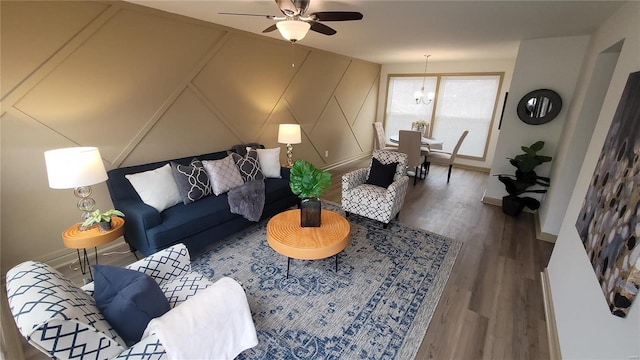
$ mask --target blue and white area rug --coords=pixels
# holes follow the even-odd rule
[[[292,259],[288,280],[286,276],[287,258],[271,249],[266,240],[266,221],[261,222],[241,233],[211,247],[191,261],[193,269],[215,280],[227,275],[241,282],[246,291],[258,335],[259,345],[240,354],[239,359],[413,359],[418,350],[461,247],[460,242],[433,233],[392,222],[386,230],[379,223],[353,214],[349,219],[351,226],[351,243],[339,256],[338,270],[336,274],[334,257],[309,261]],[[334,204],[323,201],[323,208],[345,214]]]

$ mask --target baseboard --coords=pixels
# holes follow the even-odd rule
[[[550,360],[561,360],[562,357],[560,349],[558,333],[556,323],[555,314],[553,306],[550,282],[548,274],[548,268],[545,268],[541,273],[541,282],[545,315],[548,339]]]
[[[485,204],[497,206],[502,206],[502,199],[498,199],[490,197],[488,197],[485,195],[482,196],[481,202]]]
[[[456,168],[468,170],[486,173],[490,173],[490,168],[483,167],[470,165],[453,163],[453,167]]]
[[[545,232],[542,232],[541,227],[539,216],[539,212],[537,210],[534,214],[535,223],[536,235],[536,239],[551,243],[555,243],[557,239],[557,235],[550,234]]]
[[[340,161],[323,167],[323,170],[327,170],[327,171],[335,169],[355,161],[370,157],[373,154],[370,152],[366,153],[362,153],[357,155]]]

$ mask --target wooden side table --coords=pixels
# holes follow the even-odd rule
[[[296,209],[280,213],[271,218],[267,225],[267,240],[270,246],[277,252],[287,257],[287,279],[288,276],[291,258],[307,260],[323,259],[335,255],[336,271],[338,264],[338,254],[350,244],[350,224],[344,217],[334,212],[326,210],[321,210],[321,227],[300,227],[300,210]]]
[[[85,275],[88,269],[92,280],[93,279],[87,249],[92,247],[94,248],[95,262],[98,265],[97,246],[103,245],[115,240],[122,236],[124,232],[124,219],[117,217],[112,217],[111,221],[112,225],[112,230],[105,232],[100,232],[97,226],[83,231],[79,229],[79,224],[74,224],[63,231],[62,238],[65,246],[68,248],[76,249],[82,274]],[[84,252],[81,258],[80,249]]]

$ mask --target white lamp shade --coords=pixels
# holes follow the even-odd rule
[[[279,127],[278,139],[278,143],[287,144],[297,144],[301,143],[301,130],[299,124],[280,124]]]
[[[283,21],[279,21],[276,26],[281,34],[284,38],[290,41],[298,41],[303,39],[306,35],[310,28],[310,24],[306,22],[298,20],[285,20]]]
[[[101,157],[98,148],[94,147],[75,147],[71,148],[65,148],[47,151],[44,153],[49,185],[53,189],[68,189],[91,185],[106,181],[107,177],[106,171]]]

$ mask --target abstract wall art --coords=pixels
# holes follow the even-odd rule
[[[576,223],[576,227],[611,311],[616,316],[625,317],[640,287],[640,200],[640,71],[630,74],[610,127]]]

